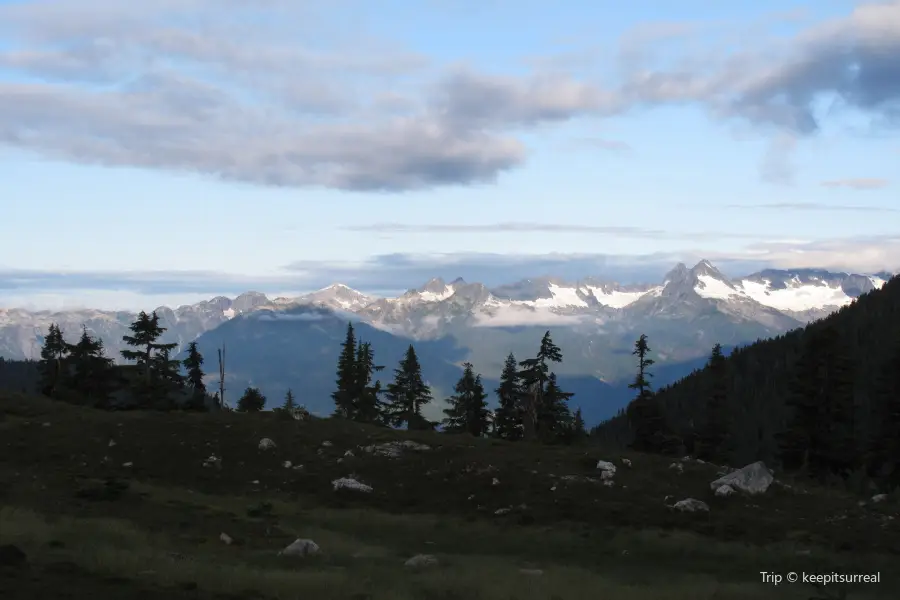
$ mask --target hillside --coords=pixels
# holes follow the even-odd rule
[[[851,495],[795,484],[792,488],[777,483],[761,496],[716,498],[709,487],[718,467],[685,460],[680,471],[669,466],[671,459],[598,449],[550,447],[433,433],[409,434],[329,419],[307,421],[280,420],[273,414],[103,412],[32,397],[0,394],[0,544],[12,544],[26,553],[25,561],[0,567],[0,594],[4,598],[56,598],[63,588],[74,598],[99,597],[262,599],[313,597],[320,599],[577,600],[596,597],[599,588],[609,600],[810,598],[811,586],[762,584],[759,571],[882,572],[881,584],[852,586],[850,598],[895,598],[900,591],[900,564],[895,500],[861,504]],[[313,539],[321,548],[316,557],[278,557],[277,553],[298,537]],[[709,503],[709,513],[681,513],[671,507],[672,501],[690,497]],[[350,476],[373,488],[371,493],[333,489],[332,480]],[[390,441],[412,440],[427,447],[401,448],[395,458],[379,454],[378,447]],[[435,556],[439,564],[419,570],[404,567],[404,561],[421,552]],[[597,459],[613,461],[618,467],[611,486],[600,483]],[[264,436],[274,441],[274,449],[257,448]]]
[[[833,328],[838,337],[836,343],[852,364],[851,382],[855,404],[856,434],[858,441],[869,439],[878,421],[872,399],[885,372],[892,371],[900,349],[900,277],[894,277],[880,289],[863,294],[852,304],[823,319],[781,336],[747,345],[734,351],[727,360],[727,409],[735,420],[736,461],[764,459],[772,462],[776,451],[775,435],[784,429],[789,415],[786,405],[797,360],[812,337],[828,328]],[[705,417],[705,403],[712,385],[711,373],[702,369],[661,390],[658,395],[669,421],[681,435],[688,435]],[[627,425],[621,416],[604,424],[598,433],[606,439],[622,439]]]

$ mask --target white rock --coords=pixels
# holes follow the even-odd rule
[[[405,561],[404,566],[410,568],[424,568],[436,566],[440,563],[435,556],[427,554],[418,554]]]
[[[292,462],[289,460],[287,460],[282,463],[284,468],[291,468],[292,466]]]
[[[116,442],[114,440],[110,439],[108,445],[109,447],[113,447],[116,446]]]
[[[550,488],[550,491],[556,491],[557,487],[555,486],[554,486]]]
[[[606,479],[608,480],[603,481],[603,485],[604,485],[607,487],[613,487],[615,484],[614,480],[610,479]]]
[[[764,493],[775,479],[772,473],[763,462],[759,461],[733,471],[721,477],[710,483],[711,489],[715,490],[724,485],[728,485],[736,490],[751,494],[757,494]]]
[[[683,473],[684,468],[682,463],[676,463],[674,462],[669,465],[669,468],[674,470],[678,472],[679,473]]]
[[[329,447],[333,446],[332,442],[326,440],[324,441],[323,441],[321,445],[324,447]]]
[[[214,455],[210,455],[202,464],[203,467],[207,468],[211,467],[215,467],[221,469],[221,459]]]
[[[268,438],[262,438],[259,443],[258,448],[261,450],[267,450],[275,447],[276,445],[272,439]]]
[[[350,458],[355,456],[352,450],[348,450],[344,453],[344,457]]]
[[[494,478],[492,480],[492,485],[497,486],[495,485],[499,485],[500,481],[498,480],[500,479]]]
[[[621,461],[623,464],[624,465],[630,468],[632,467],[632,463],[630,459],[626,458],[622,458]]]
[[[298,539],[293,542],[282,550],[278,555],[302,557],[319,553],[320,547],[313,541],[309,539]]]
[[[601,474],[601,481],[612,480],[616,472],[612,471],[602,471]]]
[[[372,492],[373,488],[352,478],[340,478],[332,481],[335,491],[342,488],[352,490],[364,492]]]
[[[677,502],[672,507],[683,512],[696,512],[698,511],[709,512],[709,506],[704,502],[692,498],[688,498]]]
[[[715,490],[715,495],[718,497],[727,497],[732,495],[737,492],[729,485],[725,484]]]
[[[606,461],[600,460],[597,464],[596,468],[604,472],[610,472],[614,475],[616,472],[616,467],[613,463]]]
[[[233,543],[233,539],[226,533],[222,532],[219,539],[224,543],[227,545],[231,545]]]
[[[882,493],[880,494],[874,495],[871,499],[872,502],[877,503],[881,502],[886,501],[888,497],[887,494]]]
[[[509,508],[500,508],[495,511],[494,514],[498,516],[501,516],[509,513],[511,509]]]
[[[127,468],[133,466],[133,463],[131,462],[126,462],[122,464],[122,466]]]

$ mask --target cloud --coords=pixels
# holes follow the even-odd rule
[[[888,186],[888,181],[884,179],[870,178],[850,178],[852,179],[832,180],[822,182],[822,186],[830,188],[847,188],[857,190],[872,190],[884,188]]]
[[[793,183],[796,173],[795,168],[791,161],[791,157],[796,145],[796,138],[791,135],[782,134],[775,137],[770,143],[760,165],[760,177],[765,181],[775,184],[787,185]]]
[[[808,211],[815,212],[863,212],[867,213],[880,212],[890,212],[888,213],[900,212],[900,209],[887,207],[859,205],[832,205],[808,202],[806,203],[774,203],[752,204],[732,204],[724,205],[723,208],[744,209],[748,209],[757,210],[761,209],[782,210]]]

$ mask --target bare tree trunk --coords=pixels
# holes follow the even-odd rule
[[[530,440],[534,439],[536,432],[537,410],[540,392],[542,387],[540,382],[535,382],[530,387],[529,392],[526,397],[526,401],[524,409],[523,422],[523,436],[525,440]]]
[[[222,348],[218,350],[219,368],[219,396],[220,408],[224,409],[226,407],[224,395],[225,393],[225,387],[224,383],[225,379],[225,346],[223,342]]]

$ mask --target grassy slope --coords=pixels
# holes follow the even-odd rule
[[[564,475],[595,475],[596,459],[619,460],[596,449],[549,448],[427,433],[415,436],[329,420],[302,423],[276,420],[275,415],[103,413],[21,396],[0,396],[0,543],[16,543],[30,555],[28,569],[0,569],[0,598],[171,598],[461,599],[510,600],[605,598],[614,599],[809,598],[812,587],[762,584],[759,572],[797,570],[882,571],[882,584],[852,586],[849,598],[900,598],[900,544],[894,502],[861,508],[855,498],[831,491],[772,488],[762,498],[713,499],[708,489],[716,468],[687,462],[683,475],[668,468],[669,460],[630,454],[634,468],[619,467],[615,487],[559,480]],[[365,454],[358,446],[410,436],[434,448],[395,459]],[[297,537],[311,537],[323,548],[320,556],[288,560],[275,553]],[[666,495],[703,499],[713,507],[710,514],[679,514],[663,505]],[[331,480],[352,474],[375,488],[372,494],[332,490]],[[436,554],[441,566],[414,574],[402,562],[416,553]],[[200,466],[212,452],[222,458],[222,470]],[[278,447],[265,452],[256,448],[260,437],[272,437]],[[217,538],[224,531],[240,543],[226,546]],[[521,574],[524,567],[543,569],[543,576]],[[282,467],[285,459],[305,466],[301,471]],[[514,507],[507,515],[495,516],[496,509]]]

